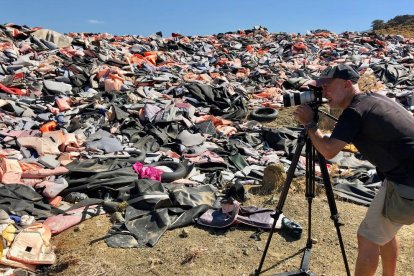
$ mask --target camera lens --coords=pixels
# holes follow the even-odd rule
[[[283,95],[283,99],[284,107],[289,107],[291,106],[305,104],[313,102],[316,99],[315,94],[313,91],[306,91],[302,92],[294,92]]]

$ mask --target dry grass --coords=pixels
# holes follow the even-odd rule
[[[389,35],[402,35],[407,38],[411,38],[414,37],[414,26],[410,25],[406,25],[408,26],[399,26],[381,29],[382,30],[378,30],[374,31],[378,34]]]
[[[77,264],[79,265],[75,271],[76,275],[82,275],[95,276],[106,275],[110,274],[111,271],[116,271],[116,264],[114,263],[101,258],[94,257],[92,260],[82,260]]]
[[[279,112],[277,117],[275,120],[268,122],[264,122],[262,123],[264,127],[271,128],[292,127],[297,127],[298,125],[294,118],[293,112],[295,111],[295,107],[292,107],[288,108],[282,108],[278,110]]]

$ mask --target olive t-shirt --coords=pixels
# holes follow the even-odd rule
[[[398,103],[385,96],[378,93],[358,93],[354,97],[351,103],[342,113],[333,131],[331,137],[349,143],[353,143],[363,156],[374,165],[376,166],[378,171],[384,175],[389,180],[414,187],[414,117]]]

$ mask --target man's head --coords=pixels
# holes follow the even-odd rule
[[[344,80],[350,80],[353,84],[357,83],[360,77],[358,72],[355,69],[348,65],[344,64],[339,64],[335,66],[330,66],[325,69],[320,75],[319,79],[317,81],[318,86],[322,86],[323,85],[325,81],[332,79],[336,79],[336,78]]]
[[[342,64],[338,64],[338,65],[331,67],[326,68],[321,74],[319,79],[316,80],[317,86],[322,87],[323,91],[324,97],[328,99],[329,104],[333,107],[346,108],[349,104],[355,94],[359,91],[357,85],[359,78],[359,73],[349,65]]]

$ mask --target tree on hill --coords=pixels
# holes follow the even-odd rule
[[[326,29],[317,29],[309,31],[313,34],[324,33],[329,33],[330,31]]]
[[[372,20],[371,26],[373,30],[377,30],[382,29],[385,25],[384,20],[380,20],[378,19],[373,21]]]

